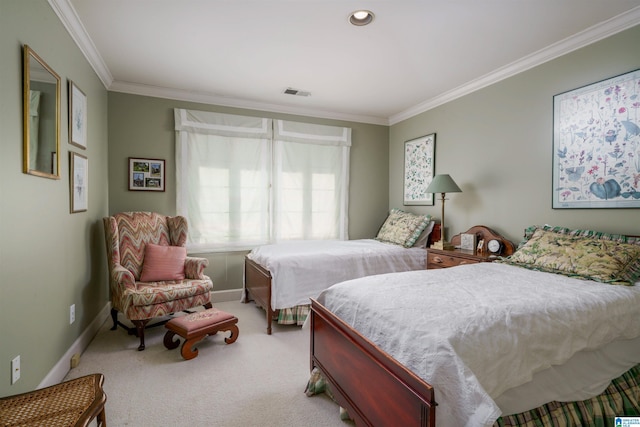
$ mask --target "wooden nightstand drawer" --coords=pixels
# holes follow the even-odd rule
[[[461,257],[459,253],[452,252],[448,254],[446,252],[448,251],[437,251],[433,249],[429,249],[427,256],[427,269],[436,268],[446,268],[466,264],[471,264],[476,263],[482,261],[478,260],[464,257]]]

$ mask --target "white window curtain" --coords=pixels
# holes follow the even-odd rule
[[[176,136],[176,163],[177,213],[187,218],[189,229],[187,244],[188,250],[196,252],[230,250],[238,250],[268,241],[270,233],[268,217],[269,207],[270,145],[272,133],[272,121],[267,119],[180,109],[175,109]]]
[[[273,182],[274,196],[273,225],[273,241],[297,239],[347,239],[349,168],[349,159],[351,140],[351,128],[346,128],[280,120],[276,120],[274,132],[274,165]]]
[[[246,250],[261,244],[290,239],[347,239],[348,176],[350,140],[350,129],[269,119],[181,109],[175,109],[177,213],[186,217],[189,224],[187,248],[194,252]]]

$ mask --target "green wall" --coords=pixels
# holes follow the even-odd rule
[[[109,211],[113,213],[135,210],[147,210],[172,215],[176,213],[174,107],[282,119],[348,127],[352,128],[352,140],[350,170],[349,236],[353,239],[374,237],[388,211],[388,127],[384,126],[298,116],[201,104],[120,93],[109,92]],[[150,192],[128,191],[127,171],[129,157],[166,159],[166,192]],[[241,289],[245,252],[198,254],[211,260],[205,272],[213,279],[215,291]],[[220,295],[213,298],[224,298]]]
[[[401,207],[403,200],[403,141],[436,132],[435,174],[451,174],[463,192],[447,195],[445,218],[449,236],[462,232],[474,225],[487,225],[516,243],[521,240],[524,228],[534,224],[548,224],[577,228],[586,228],[615,233],[640,234],[640,209],[552,209],[552,151],[553,95],[640,68],[640,57],[637,53],[640,42],[640,25],[453,101],[391,126],[390,133],[389,207]],[[437,199],[435,205],[427,207],[407,207],[410,211],[428,213],[440,218],[441,204]]]
[[[0,0],[0,229],[0,396],[28,391],[44,383],[60,381],[68,368],[68,352],[82,346],[96,321],[103,320],[109,297],[101,218],[107,214],[129,210],[145,210],[175,214],[175,189],[173,107],[296,120],[353,128],[350,188],[350,238],[373,237],[390,207],[402,207],[403,141],[436,132],[436,173],[450,173],[465,192],[448,196],[447,225],[454,234],[479,223],[489,226],[518,242],[526,225],[543,223],[598,229],[604,231],[640,234],[637,209],[593,210],[552,210],[551,202],[552,95],[639,68],[640,58],[635,54],[640,40],[640,27],[636,27],[389,127],[231,108],[108,92],[45,0]],[[21,44],[29,44],[63,79],[61,110],[61,180],[53,180],[22,174],[22,93]],[[167,162],[167,184],[165,193],[129,192],[127,188],[127,157],[164,158]],[[71,79],[88,95],[88,147],[85,151],[68,143],[66,79]],[[69,151],[79,152],[89,158],[89,211],[69,213]],[[204,254],[212,261],[206,273],[213,277],[216,291],[237,290],[242,286],[242,253]],[[20,354],[23,372],[17,384],[10,385],[10,360]],[[440,202],[430,207],[403,207],[407,210],[440,216]],[[76,304],[76,322],[69,326],[69,305]]]
[[[36,389],[109,302],[104,244],[101,219],[107,212],[107,91],[47,2],[43,0],[0,0],[0,195],[0,397]],[[22,170],[22,44],[27,44],[52,67],[61,78],[60,180],[55,180],[24,174]],[[68,144],[67,107],[67,79],[73,80],[88,97],[88,148],[84,150]],[[89,207],[87,212],[71,214],[69,196],[69,150],[88,156],[89,172]],[[11,386],[10,361],[17,355],[21,356],[21,378]],[[76,321],[69,325],[69,311],[71,303],[76,305]],[[49,378],[54,384],[63,378]],[[69,360],[62,363],[68,370]]]

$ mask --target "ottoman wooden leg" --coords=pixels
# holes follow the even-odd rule
[[[167,331],[164,337],[164,346],[168,349],[174,349],[178,347],[180,343],[179,339],[172,340],[176,334],[174,331]]]
[[[185,340],[182,346],[181,351],[182,356],[185,360],[189,360],[195,358],[198,354],[198,349],[192,347],[197,343],[206,337],[206,333],[205,335],[201,335],[190,339]]]
[[[231,333],[230,337],[225,338],[225,343],[230,344],[236,341],[238,337],[239,333],[239,329],[238,329],[237,325],[233,324],[228,327],[229,328],[223,329],[226,331],[230,331]]]

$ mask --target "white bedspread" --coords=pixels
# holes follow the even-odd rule
[[[491,426],[502,413],[493,399],[507,390],[528,382],[534,374],[555,365],[563,364],[577,352],[598,348],[615,340],[640,337],[640,286],[625,287],[580,280],[554,274],[532,271],[498,263],[482,263],[439,270],[418,271],[353,280],[335,285],[321,294],[319,302],[433,386],[437,403],[438,426]],[[635,355],[636,363],[640,363],[640,355]]]
[[[426,250],[422,248],[406,248],[396,245],[384,243],[371,239],[359,240],[317,240],[293,241],[261,246],[253,250],[248,257],[268,269],[272,277],[272,292],[271,305],[274,310],[310,303],[309,298],[315,298],[325,289],[338,282],[376,274],[414,270],[426,268]]]

